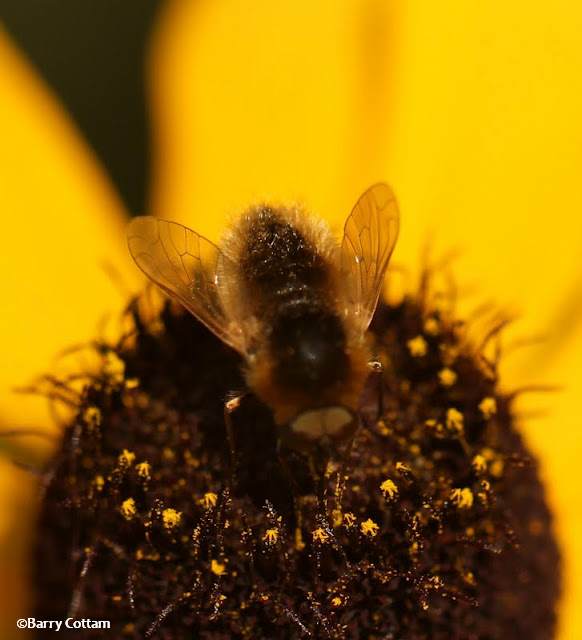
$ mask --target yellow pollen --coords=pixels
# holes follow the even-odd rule
[[[329,534],[322,528],[320,527],[318,528],[312,532],[312,537],[314,542],[325,543],[329,538]]]
[[[94,477],[93,483],[97,490],[100,491],[102,490],[105,483],[104,477],[102,475],[98,475]]]
[[[390,435],[391,431],[384,421],[380,419],[377,423],[377,427],[379,432],[381,436],[386,436]]]
[[[127,390],[131,390],[136,389],[139,385],[139,379],[137,378],[130,378],[125,381],[125,387]]]
[[[166,529],[171,529],[175,527],[180,524],[181,518],[181,513],[172,508],[168,508],[163,511],[162,514],[163,523]]]
[[[148,560],[156,562],[160,559],[160,555],[158,552],[148,553],[144,552],[142,549],[138,549],[135,554],[136,560]]]
[[[119,456],[118,460],[120,465],[124,467],[131,466],[134,462],[136,457],[134,453],[126,449],[125,448]]]
[[[118,355],[111,351],[107,353],[104,359],[104,374],[108,377],[115,383],[119,384],[123,381],[125,370],[125,363]]]
[[[427,588],[431,589],[436,590],[442,589],[444,585],[444,581],[441,577],[437,575],[432,575],[434,576],[429,577],[427,581]]]
[[[135,467],[139,477],[146,479],[150,479],[151,475],[151,465],[147,462],[144,461],[136,465]]]
[[[384,480],[380,486],[380,489],[386,498],[393,499],[398,493],[398,488],[396,484],[392,480],[388,478],[388,479]]]
[[[487,468],[487,463],[483,455],[478,454],[474,456],[472,462],[472,466],[475,471],[479,473],[485,472]]]
[[[464,581],[473,586],[477,584],[474,574],[470,571],[466,571],[463,575]]]
[[[437,435],[440,435],[444,433],[444,427],[442,423],[434,419],[427,419],[425,422],[425,426],[430,429],[434,431]]]
[[[450,408],[447,412],[446,417],[446,425],[448,430],[457,432],[458,433],[462,433],[464,429],[464,417],[461,412],[454,408]]]
[[[485,397],[478,406],[485,419],[489,419],[497,413],[497,406],[496,399],[492,397]]]
[[[278,528],[270,528],[268,529],[267,529],[263,537],[263,541],[267,543],[268,544],[275,544],[277,541],[279,536],[279,532]]]
[[[356,517],[353,513],[349,512],[346,512],[343,517],[345,526],[350,529],[354,525],[356,521]]]
[[[379,527],[372,519],[368,518],[369,519],[361,523],[361,532],[365,535],[371,537],[375,537],[379,531]]]
[[[215,575],[220,576],[224,575],[225,571],[226,571],[226,567],[224,563],[221,563],[214,559],[212,559],[211,562],[211,570]]]
[[[504,463],[502,459],[495,459],[490,466],[490,471],[492,476],[498,478],[503,475],[504,467]]]
[[[294,541],[296,550],[301,551],[306,547],[305,543],[303,539],[303,536],[302,531],[300,527],[296,527],[295,532],[295,539]]]
[[[326,466],[326,472],[325,470],[326,475],[331,476],[338,468],[338,464],[332,461],[329,461]]]
[[[88,406],[83,413],[83,418],[89,427],[93,428],[97,427],[101,425],[102,415],[100,409],[94,406]]]
[[[343,603],[342,597],[336,596],[332,598],[331,603],[333,607],[340,607]]]
[[[471,508],[474,501],[474,497],[472,492],[470,488],[464,487],[466,488],[456,488],[451,491],[450,498],[456,505],[458,509]]]
[[[129,521],[136,515],[137,511],[135,502],[133,498],[127,498],[121,505],[120,510],[125,519]]]
[[[170,461],[174,460],[175,456],[175,455],[174,451],[170,448],[169,447],[165,447],[162,452],[163,457],[165,460]]]
[[[428,350],[428,345],[425,339],[420,335],[419,335],[414,338],[407,341],[407,346],[410,353],[413,357],[421,357],[425,356]]]
[[[449,387],[455,384],[457,380],[457,374],[450,368],[446,367],[441,370],[438,374],[439,380],[442,386]]]
[[[343,515],[341,510],[339,509],[335,509],[332,511],[333,525],[334,527],[338,527],[342,524],[343,520]]]
[[[211,492],[207,492],[200,501],[200,505],[201,504],[207,509],[213,508],[216,505],[218,497],[216,493]]]
[[[406,474],[407,473],[411,473],[412,470],[411,470],[410,466],[402,462],[396,462],[395,468],[397,472]]]
[[[194,468],[198,468],[200,464],[199,460],[195,457],[192,454],[190,450],[186,449],[183,454],[186,464]]]
[[[440,330],[440,325],[437,319],[431,317],[426,320],[424,324],[424,332],[429,335],[434,336],[438,334]]]

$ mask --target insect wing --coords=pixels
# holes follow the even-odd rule
[[[346,312],[354,315],[359,328],[363,333],[368,328],[375,310],[382,287],[385,273],[398,236],[399,226],[399,215],[397,203],[392,190],[388,185],[381,183],[372,186],[361,196],[346,221],[340,255],[340,270],[342,277],[342,283],[347,299]]]
[[[227,259],[212,242],[183,225],[151,216],[141,216],[133,219],[129,226],[127,234],[129,251],[138,266],[149,278],[167,294],[179,302],[223,341],[241,353],[245,353],[245,342],[240,325],[226,314],[221,303],[220,288],[220,275],[223,263]]]

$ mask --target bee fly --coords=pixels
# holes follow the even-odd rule
[[[250,208],[227,232],[219,247],[186,226],[149,216],[134,218],[128,230],[129,251],[140,269],[169,296],[179,302],[219,338],[244,356],[244,376],[251,391],[271,408],[282,444],[305,452],[319,444],[352,438],[359,423],[355,413],[371,366],[371,353],[366,333],[377,304],[388,263],[398,235],[399,221],[397,204],[392,191],[386,184],[375,184],[361,196],[346,221],[342,243],[338,247],[327,224],[295,208],[261,205]]]

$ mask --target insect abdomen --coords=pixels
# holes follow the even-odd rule
[[[349,364],[346,354],[346,335],[334,303],[332,266],[315,238],[299,224],[294,224],[288,212],[264,206],[248,215],[246,219],[246,247],[241,253],[241,267],[252,297],[257,301],[256,313],[265,321],[264,325],[268,331],[267,340],[271,356],[275,364],[273,374],[277,382],[283,387],[313,394],[331,388],[346,378]]]
[[[349,361],[346,352],[346,337],[343,325],[335,312],[314,298],[302,297],[284,304],[278,309],[272,321],[268,342],[276,365],[273,373],[278,383],[283,387],[317,394],[345,381],[348,373]]]

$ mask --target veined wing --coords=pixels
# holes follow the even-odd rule
[[[164,220],[151,216],[141,216],[133,219],[128,228],[127,236],[130,253],[138,266],[149,278],[167,294],[179,302],[223,341],[241,353],[246,351],[243,333],[240,324],[228,316],[221,303],[220,290],[222,266],[227,259],[214,244],[196,232],[178,223]]]
[[[362,332],[366,331],[374,313],[382,287],[386,270],[398,236],[399,226],[399,215],[397,203],[392,190],[387,184],[379,183],[369,188],[359,199],[346,221],[340,255],[340,269],[343,285],[347,299],[347,312],[355,315],[357,323]]]

